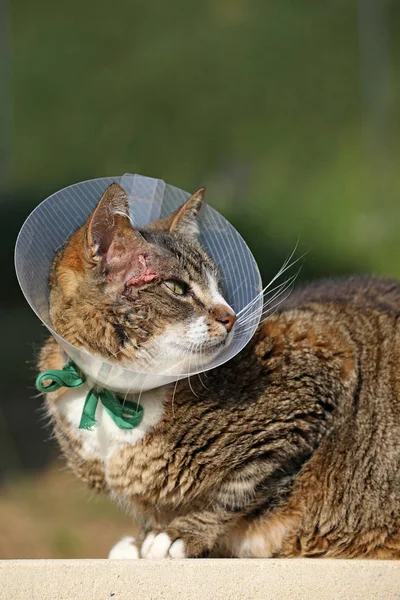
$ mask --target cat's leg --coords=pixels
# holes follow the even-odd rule
[[[209,555],[229,529],[240,516],[221,509],[214,511],[207,510],[195,512],[185,516],[174,518],[168,527],[161,529],[154,529],[147,534],[140,548],[140,557],[147,559],[153,559],[172,558],[177,559],[201,557],[205,557]]]
[[[110,551],[108,555],[108,559],[140,559],[139,547],[136,543],[135,538],[129,536],[125,536],[114,545]]]
[[[179,537],[173,538],[181,533],[175,532],[175,536],[171,531],[167,531],[151,532],[147,535],[145,540],[142,545],[140,552],[142,558],[152,559],[171,558],[182,559],[188,557],[186,546],[182,538]]]
[[[227,510],[225,514],[202,511],[174,519],[168,528],[149,532],[141,545],[140,554],[141,558],[183,558],[212,556],[217,557],[256,558],[269,558],[273,556],[278,556],[286,540],[290,539],[298,528],[301,520],[300,512],[286,507],[275,511],[253,521],[242,513],[230,514]],[[297,549],[290,554],[290,556],[299,555]]]

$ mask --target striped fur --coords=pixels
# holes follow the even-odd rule
[[[120,443],[102,458],[84,455],[79,435],[59,410],[63,392],[48,394],[47,400],[61,448],[73,469],[90,485],[107,493],[141,522],[142,529],[131,557],[189,557],[212,556],[263,557],[327,556],[332,557],[400,558],[400,387],[399,364],[400,342],[400,283],[370,277],[323,282],[297,290],[274,315],[267,318],[250,343],[237,357],[215,370],[165,388],[159,421],[134,443]],[[53,339],[44,346],[40,362],[40,369],[59,368],[63,357]],[[194,271],[199,266],[182,252],[182,259]],[[119,332],[114,344],[123,344],[124,332]],[[130,540],[124,540],[124,557],[129,551]],[[176,243],[168,235],[164,243]],[[90,326],[86,326],[85,336],[90,337]],[[161,235],[156,231],[143,236]]]

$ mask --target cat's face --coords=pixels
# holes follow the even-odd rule
[[[133,228],[128,217],[128,204],[125,192],[119,185],[114,184],[108,188],[86,224],[75,233],[55,260],[51,275],[50,314],[55,330],[72,344],[139,372],[185,373],[206,367],[232,338],[232,331],[236,316],[221,294],[217,267],[197,242],[197,218],[202,202],[203,190],[193,196],[175,213],[142,229]]]

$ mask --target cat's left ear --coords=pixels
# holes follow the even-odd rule
[[[125,190],[118,184],[112,184],[106,189],[97,206],[88,219],[86,226],[86,238],[88,250],[90,258],[96,261],[102,258],[106,255],[113,243],[122,240],[128,236],[132,236],[134,232],[129,219],[129,206],[127,196]]]
[[[192,237],[197,237],[199,234],[198,216],[202,206],[205,192],[205,188],[201,188],[188,199],[185,204],[168,216],[152,223],[148,227],[151,229],[155,229],[169,231],[172,233]]]

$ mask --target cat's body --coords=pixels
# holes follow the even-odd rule
[[[75,472],[94,488],[105,491],[142,523],[142,531],[135,543],[127,539],[115,547],[112,557],[178,558],[188,556],[283,557],[308,556],[400,558],[400,378],[398,371],[400,348],[400,283],[371,278],[326,282],[299,290],[262,324],[249,345],[230,362],[206,374],[143,394],[140,401],[145,413],[139,428],[124,432],[99,408],[96,416],[101,425],[94,431],[77,430],[86,390],[60,390],[46,396],[62,450]],[[40,369],[60,369],[66,360],[56,342],[51,339],[41,351]]]

